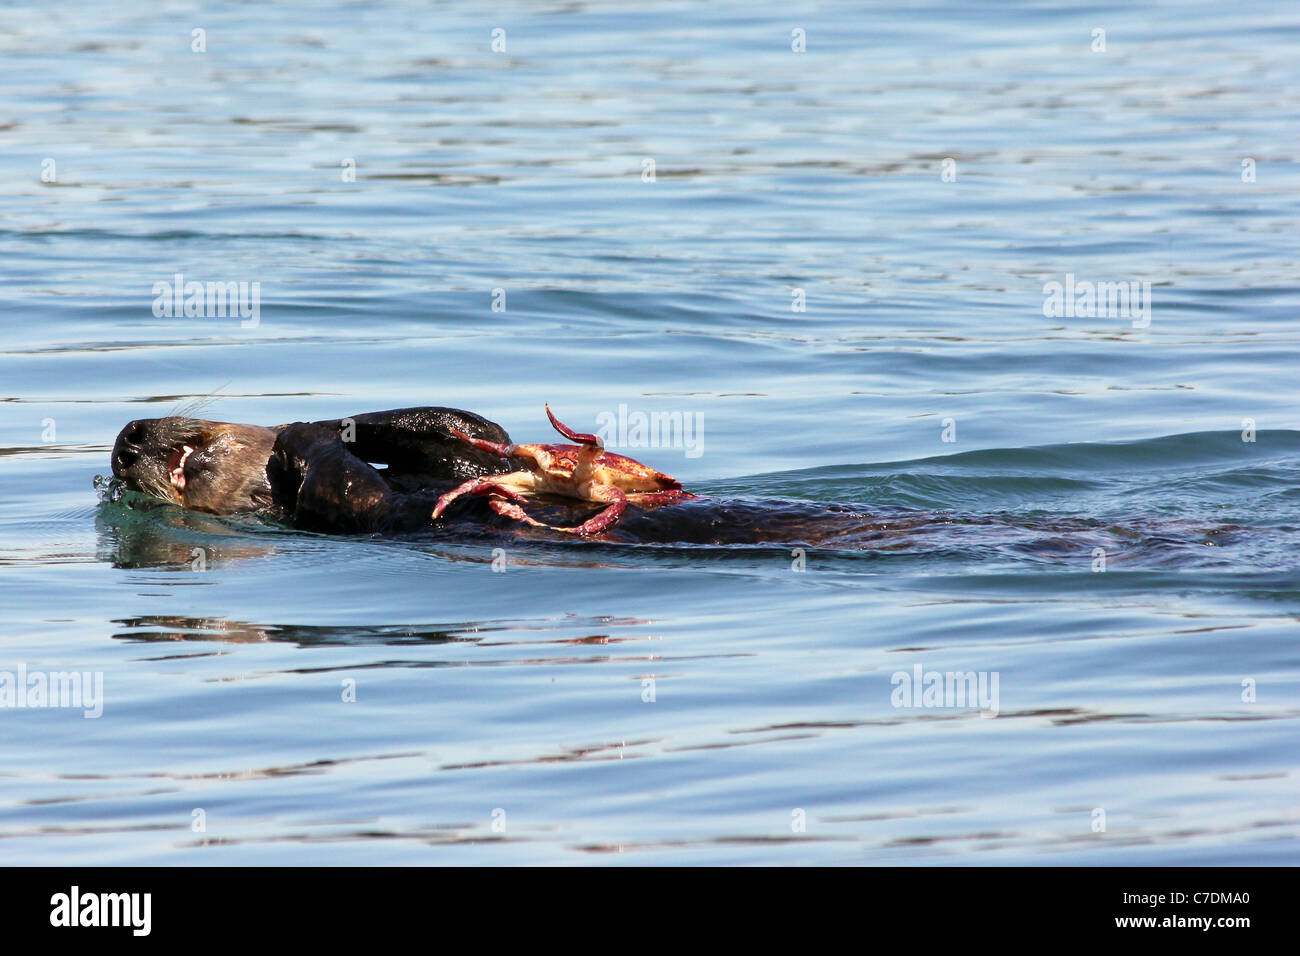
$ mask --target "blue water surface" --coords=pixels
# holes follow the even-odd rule
[[[1297,740],[1300,724],[1300,433],[1297,429],[1300,9],[1284,4],[564,2],[287,3],[0,5],[0,674],[99,674],[103,715],[72,707],[0,707],[0,862],[48,864],[1280,864],[1300,861]],[[637,415],[681,415],[692,436],[613,434],[611,445],[710,496],[841,504],[899,527],[864,544],[638,545],[541,535],[473,541],[326,536],[114,500],[92,485],[127,420],[164,415],[207,395],[206,418],[271,425],[423,403],[464,407],[502,423],[518,441],[552,441],[543,404],[581,431]],[[258,284],[257,317],[157,315],[157,287],[183,280]],[[916,668],[997,678],[997,706],[899,697]],[[1145,308],[1051,311],[1052,283],[1130,282]]]

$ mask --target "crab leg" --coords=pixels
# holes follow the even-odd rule
[[[465,494],[480,496],[487,495],[499,495],[517,502],[528,501],[526,497],[500,481],[514,477],[532,478],[527,472],[521,472],[514,475],[497,476],[493,478],[475,478],[442,495],[438,500],[432,514],[434,520],[438,519],[454,499]],[[494,497],[492,504],[496,502]]]
[[[520,520],[534,526],[551,530],[581,535],[596,534],[617,524],[626,508],[627,500],[623,493],[617,488],[601,489],[602,499],[610,502],[606,508],[578,526],[566,527],[549,525],[532,518],[518,504],[511,504],[494,498],[490,500],[490,507],[499,514]]]
[[[605,530],[617,524],[626,508],[627,501],[623,493],[617,488],[601,489],[602,499],[610,502],[609,506],[578,526],[564,527],[549,525],[535,519],[529,515],[518,505],[494,497],[489,500],[490,507],[498,514],[515,519],[540,528],[581,535],[594,534]],[[516,496],[515,500],[526,500]]]
[[[556,529],[581,534],[594,534],[605,530],[617,524],[620,520],[626,508],[627,500],[623,492],[616,488],[611,487],[607,489],[602,489],[602,496],[612,500],[609,506],[582,524],[573,528]]]
[[[505,445],[471,437],[458,429],[452,428],[451,432],[454,436],[480,450],[503,458],[513,457],[518,446],[513,444]]]
[[[548,417],[554,428],[563,436],[584,446],[593,446],[603,451],[603,441],[596,435],[588,433],[577,433],[561,422],[556,418],[549,408],[549,403],[545,408]]]
[[[538,521],[527,514],[520,505],[508,502],[496,497],[491,497],[488,504],[495,513],[539,527],[547,528],[551,527]]]

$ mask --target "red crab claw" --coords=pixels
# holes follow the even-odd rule
[[[545,407],[547,415],[554,428],[563,436],[582,445],[593,446],[603,450],[603,441],[596,435],[588,433],[577,433],[558,420],[551,411],[548,403]]]

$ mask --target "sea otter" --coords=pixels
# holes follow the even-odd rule
[[[118,435],[112,455],[112,472],[125,488],[193,510],[216,515],[253,514],[303,530],[344,534],[436,531],[444,533],[489,528],[518,536],[564,538],[553,526],[588,519],[606,505],[553,499],[540,505],[551,522],[538,529],[514,519],[484,498],[465,494],[450,504],[439,500],[472,480],[508,473],[513,463],[503,457],[511,440],[504,428],[472,412],[446,407],[415,407],[361,414],[347,418],[270,427],[198,419],[184,415],[130,421]],[[616,526],[601,530],[600,540],[629,543],[735,544],[840,540],[848,547],[854,537],[898,534],[908,523],[906,516],[867,515],[855,508],[806,502],[684,497],[662,508],[645,502],[629,503]]]
[[[775,545],[790,547],[810,546],[841,550],[947,552],[958,542],[966,548],[979,544],[995,554],[1008,549],[1074,561],[1100,547],[1119,554],[1137,542],[1200,548],[1206,543],[1224,544],[1239,529],[1196,522],[1165,522],[1158,527],[1126,528],[1108,519],[976,514],[771,498],[717,497],[670,491],[681,486],[650,468],[654,482],[647,502],[639,474],[615,522],[596,518],[609,502],[584,493],[585,501],[546,495],[551,479],[574,474],[562,459],[583,454],[577,445],[515,446],[502,427],[472,412],[442,407],[417,407],[362,414],[343,419],[269,427],[203,420],[183,415],[132,421],[118,435],[112,454],[112,471],[121,487],[185,508],[214,515],[254,514],[284,525],[316,532],[347,534],[431,534],[446,540],[481,540],[484,534],[608,544]],[[524,497],[511,497],[531,482],[509,472],[546,458],[538,449],[557,454],[561,460],[544,462],[547,480]],[[596,437],[555,427],[581,444]],[[613,455],[634,472],[646,465]],[[596,533],[579,535],[573,533],[595,521]],[[524,501],[540,521],[518,511]],[[659,478],[669,481],[667,497],[652,489],[665,487]]]

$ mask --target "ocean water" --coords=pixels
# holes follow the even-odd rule
[[[102,683],[97,708],[0,706],[0,862],[45,864],[1275,864],[1300,862],[1297,737],[1300,726],[1300,422],[1297,418],[1300,14],[1293,4],[839,3],[288,3],[0,6],[0,678],[83,671]],[[207,396],[206,417],[271,425],[423,403],[461,406],[502,423],[517,441],[551,441],[543,404],[582,431],[615,422],[612,446],[720,499],[823,502],[877,517],[892,531],[852,542],[653,546],[549,536],[337,538],[113,500],[94,486],[120,427]],[[187,281],[248,282],[248,317],[166,315],[158,288]],[[915,674],[977,674],[984,701],[904,694]],[[1122,282],[1130,300],[1054,309],[1051,287]],[[690,435],[617,428],[652,414],[680,416]]]

